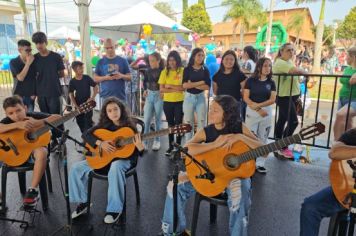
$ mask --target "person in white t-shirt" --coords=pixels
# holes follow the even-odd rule
[[[251,46],[246,46],[243,51],[242,58],[244,62],[241,70],[245,73],[252,73],[256,70],[255,69],[257,58],[257,51]]]

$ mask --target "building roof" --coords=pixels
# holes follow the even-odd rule
[[[290,9],[277,10],[273,11],[273,21],[275,22],[279,21],[286,27],[291,16],[295,14],[302,14],[304,10],[307,18],[304,24],[303,29],[299,34],[300,39],[312,42],[315,42],[315,37],[311,27],[315,27],[309,8],[294,8]],[[213,25],[212,33],[208,36],[225,36],[233,34],[233,27],[236,22],[235,20],[231,20],[226,22],[220,22]],[[259,30],[255,29],[251,29],[247,32],[245,32],[245,35],[252,34],[257,34]],[[293,37],[297,37],[297,33],[292,30],[287,30],[288,34]],[[266,11],[267,19],[269,18],[269,11]],[[240,30],[237,28],[236,33],[238,35]]]
[[[12,12],[13,15],[21,14],[22,12],[21,8],[18,2],[2,1],[0,1],[0,11],[5,11]],[[34,10],[34,6],[31,4],[26,4],[27,8],[27,10],[31,11]]]

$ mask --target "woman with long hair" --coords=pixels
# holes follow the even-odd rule
[[[229,148],[237,141],[241,141],[245,143],[253,149],[261,145],[254,135],[239,119],[240,114],[238,110],[238,103],[233,97],[226,95],[221,95],[214,98],[209,109],[209,125],[198,131],[186,144],[190,154],[194,156],[220,147]],[[228,197],[228,203],[230,214],[229,230],[231,235],[247,236],[248,216],[251,204],[251,182],[250,178],[243,179],[235,178],[229,184],[225,190]],[[185,211],[184,207],[189,198],[197,192],[194,188],[185,172],[180,172],[179,176],[178,193],[178,216],[177,235],[182,235],[186,228]],[[163,235],[173,235],[173,185],[171,181],[167,187],[167,193],[162,222],[162,227]]]
[[[276,87],[274,82],[272,79],[272,63],[270,59],[265,57],[258,60],[256,66],[255,71],[247,81],[244,90],[244,100],[247,105],[246,114],[245,124],[262,142],[266,144],[269,134],[271,128],[272,120],[272,104],[274,104],[276,99]],[[256,165],[256,170],[261,173],[266,173],[265,164],[265,158],[257,158]]]
[[[161,72],[160,77],[158,82],[160,86],[160,92],[163,93],[163,108],[169,127],[172,127],[176,125],[182,124],[183,116],[183,110],[184,90],[182,85],[183,73],[182,61],[177,51],[172,51],[168,54],[166,68]],[[172,155],[173,147],[172,143],[174,140],[174,134],[169,134],[169,147],[165,154],[168,156]],[[178,134],[175,141],[179,144],[181,143],[181,136]]]
[[[277,123],[275,129],[275,138],[278,139],[289,136],[293,134],[298,125],[298,121],[296,109],[296,103],[300,95],[299,76],[289,75],[275,75],[273,78],[276,84],[277,88],[277,95],[278,117]],[[284,74],[307,75],[305,71],[300,69],[296,67],[292,60],[295,51],[294,46],[290,43],[286,43],[280,47],[279,51],[272,68],[273,74]],[[289,158],[293,158],[292,151],[286,148],[274,153],[276,157]]]
[[[203,49],[199,48],[195,48],[192,53],[187,66],[184,70],[183,75],[183,88],[186,89],[183,103],[184,123],[188,123],[193,127],[192,132],[185,134],[188,141],[192,136],[194,128],[195,120],[194,118],[196,113],[197,121],[197,128],[201,129],[205,126],[207,109],[206,104],[205,90],[209,90],[210,86],[210,75],[208,69],[204,65],[204,61],[205,55]]]
[[[255,70],[257,59],[258,61],[257,54],[257,50],[252,47],[253,46],[246,46],[243,50],[242,58],[244,62],[241,69],[244,73],[253,73]]]
[[[218,71],[213,77],[213,93],[216,95],[229,95],[235,98],[239,103],[239,111],[241,114],[242,91],[245,85],[246,76],[242,73],[238,64],[237,57],[234,51],[229,50],[224,53],[222,57],[222,61],[220,65],[220,69]],[[241,115],[239,116],[241,120]]]

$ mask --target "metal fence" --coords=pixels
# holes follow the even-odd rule
[[[326,127],[326,132],[320,136],[317,137],[310,140],[303,141],[303,144],[321,148],[330,148],[333,135],[333,125],[337,110],[337,102],[338,98],[337,94],[338,90],[338,82],[341,77],[349,77],[351,76],[335,75],[313,74],[309,74],[309,76],[314,78],[315,83],[313,88],[308,88],[307,81],[305,81],[305,88],[307,88],[309,92],[314,94],[315,96],[311,101],[310,107],[305,110],[308,97],[304,96],[303,105],[303,114],[300,118],[298,127],[296,131],[297,132],[303,127],[319,121],[323,123]],[[0,103],[2,104],[4,98],[12,95],[13,80],[10,71],[0,71]],[[143,103],[144,103],[142,95],[143,90],[142,87],[142,78],[140,78],[138,82],[138,90],[137,101],[129,98],[127,102],[131,108],[136,106],[136,115],[143,116]],[[278,117],[278,107],[275,106],[273,114],[274,123],[271,134],[274,134],[274,130]],[[292,80],[299,79],[300,75],[282,74],[274,74],[280,80],[282,76],[290,76]],[[322,95],[327,94],[330,99],[322,99]],[[3,109],[0,109],[0,118],[4,116]],[[350,102],[348,103],[348,111],[350,111]],[[351,90],[349,102],[351,101],[352,90]],[[269,138],[274,140],[274,135]],[[211,98],[209,94],[208,102]],[[278,83],[276,85],[278,88]],[[290,111],[288,111],[289,116]],[[346,131],[346,124],[345,129]]]

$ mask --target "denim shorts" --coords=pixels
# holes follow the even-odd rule
[[[347,105],[345,106],[348,107],[349,99],[350,98],[344,98],[340,97],[338,101],[338,110],[340,110],[343,106]],[[356,111],[356,99],[351,99],[351,101],[350,108],[351,108]]]

